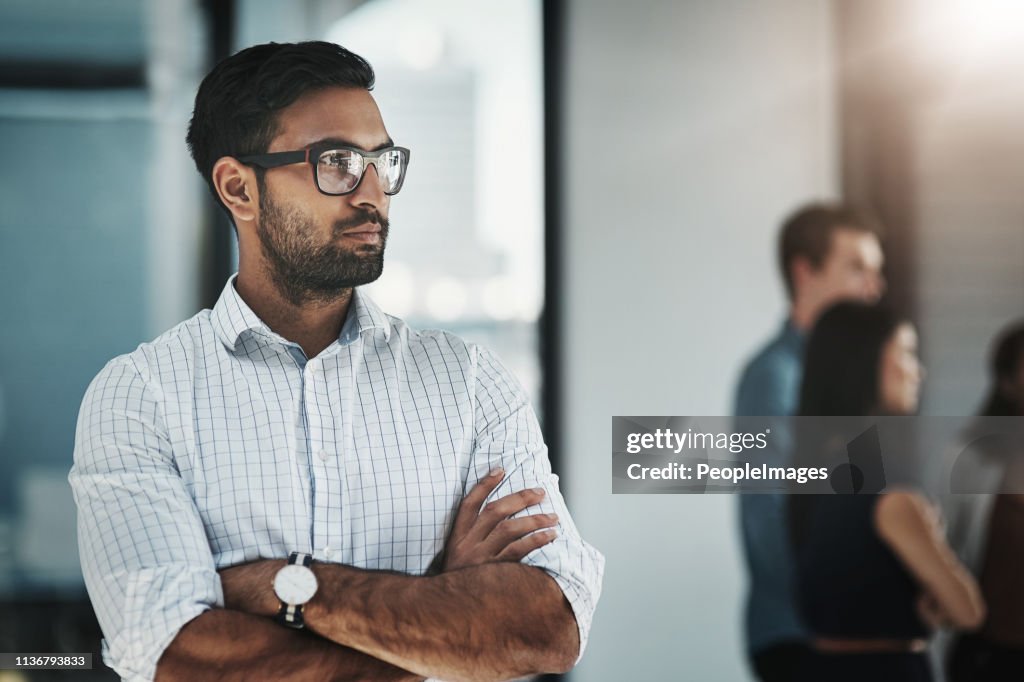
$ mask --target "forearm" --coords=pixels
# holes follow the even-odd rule
[[[944,531],[940,525],[936,524],[931,529],[933,535],[931,540],[935,547],[935,553],[939,559],[934,563],[935,567],[934,575],[929,574],[929,581],[924,584],[950,623],[959,629],[974,629],[980,626],[985,619],[986,608],[980,588],[975,578],[959,559],[945,540]]]
[[[976,581],[964,567],[957,564],[946,567],[947,573],[946,579],[930,587],[930,592],[948,621],[955,627],[969,630],[982,626],[986,613],[986,605]]]
[[[325,637],[392,664],[426,676],[452,680],[503,680],[536,673],[565,671],[573,665],[579,653],[579,636],[575,618],[557,583],[540,569],[515,563],[491,563],[423,578],[367,571],[340,565],[324,564],[314,565],[322,588],[305,609],[306,626]]]
[[[985,618],[985,606],[979,587],[970,572],[964,567],[946,542],[940,520],[934,507],[917,492],[895,491],[881,496],[875,508],[875,525],[880,537],[892,550],[925,591],[931,595],[940,611],[958,628],[971,629],[979,626]]]
[[[204,680],[245,681],[255,680],[310,681],[321,682],[325,680],[345,681],[380,680],[387,682],[419,681],[423,678],[350,648],[344,647],[309,633],[288,629],[264,618],[232,610],[214,609],[205,612],[184,626],[162,656],[157,667],[156,681],[177,680],[200,682]]]

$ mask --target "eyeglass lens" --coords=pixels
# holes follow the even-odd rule
[[[355,151],[342,149],[326,151],[320,154],[318,161],[317,178],[320,190],[328,194],[343,194],[353,191],[359,183],[364,173],[366,163],[375,164],[382,190],[387,194],[394,194],[400,189],[404,173],[404,161],[402,153],[398,150],[386,150],[375,158],[371,157],[367,158]]]

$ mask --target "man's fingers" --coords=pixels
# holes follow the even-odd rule
[[[507,561],[518,562],[530,552],[551,542],[557,537],[557,533],[554,529],[550,529],[533,533],[514,542],[508,545],[497,557],[498,561]]]
[[[484,501],[487,497],[500,483],[504,476],[504,471],[500,468],[495,468],[474,486],[462,501],[459,508],[453,528],[452,535],[458,538],[464,537],[477,518]]]
[[[536,514],[519,518],[505,520],[498,523],[489,538],[498,552],[513,542],[534,531],[555,526],[558,521],[557,514]]]
[[[485,534],[489,534],[498,523],[509,517],[514,515],[543,500],[545,492],[542,488],[531,488],[511,494],[488,503],[479,514],[484,525]]]

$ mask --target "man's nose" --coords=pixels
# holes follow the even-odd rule
[[[356,189],[349,196],[352,205],[367,208],[381,209],[387,201],[387,196],[384,192],[380,178],[375,165],[371,163],[367,165],[362,178]]]

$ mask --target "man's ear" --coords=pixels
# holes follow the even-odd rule
[[[793,285],[794,291],[798,290],[811,276],[817,269],[812,265],[808,259],[802,256],[794,256],[790,263],[790,275]]]
[[[236,223],[253,221],[257,217],[259,201],[255,172],[252,168],[239,162],[234,157],[226,156],[217,160],[212,171],[212,178],[213,184],[222,202],[231,211]]]

